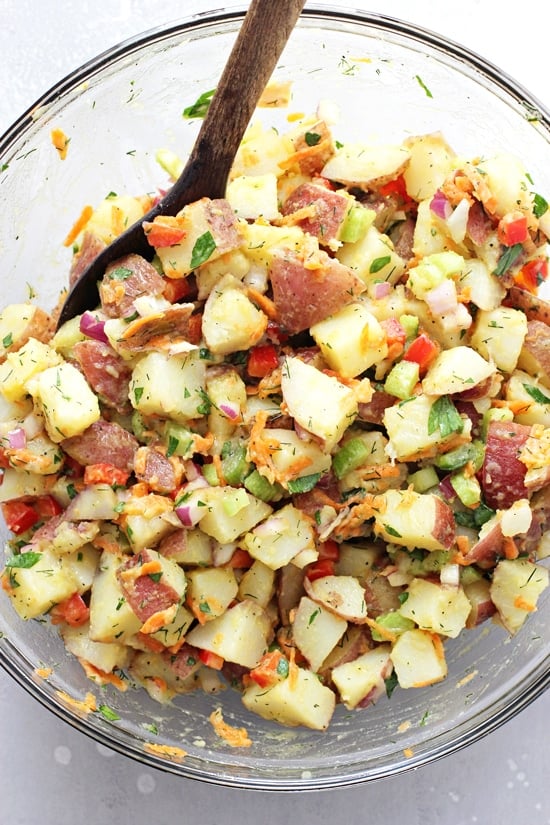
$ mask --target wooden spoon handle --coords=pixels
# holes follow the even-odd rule
[[[185,191],[185,201],[190,202],[205,196],[212,198],[224,196],[227,179],[238,148],[259,99],[276,66],[277,62],[305,4],[305,0],[252,0],[200,130],[192,152],[183,173],[173,187],[170,194],[177,201]]]

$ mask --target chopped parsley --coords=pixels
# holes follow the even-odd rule
[[[203,118],[206,116],[216,89],[212,89],[201,94],[194,103],[183,109],[183,117],[187,119],[199,118]]]
[[[550,397],[545,394],[538,388],[532,385],[526,384],[528,383],[523,383],[523,386],[526,391],[537,403],[546,404],[550,404]]]
[[[433,434],[438,428],[443,439],[454,433],[458,433],[462,432],[464,426],[464,422],[450,397],[447,394],[437,399],[431,407],[428,419],[428,434]]]
[[[210,231],[206,231],[195,242],[192,252],[190,266],[192,270],[196,268],[208,260],[216,248],[216,243]]]

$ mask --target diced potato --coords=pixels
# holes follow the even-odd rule
[[[8,468],[4,470],[0,487],[0,502],[8,501],[26,496],[39,496],[49,492],[53,478],[46,476],[18,469],[18,470]]]
[[[162,653],[146,651],[135,654],[128,670],[132,678],[146,690],[152,699],[161,703],[167,703],[177,694],[183,694],[191,692],[200,686],[197,673],[202,664],[198,659],[193,665],[187,668],[186,675],[182,678],[166,656]]]
[[[31,473],[46,475],[58,473],[62,464],[63,458],[59,447],[50,440],[45,433],[40,433],[32,439],[28,439],[24,447],[20,449],[13,449],[7,448],[5,453],[12,467],[24,469]]]
[[[512,559],[503,559],[499,561],[494,571],[490,591],[491,598],[496,607],[500,618],[505,628],[512,634],[516,633],[523,624],[529,614],[537,609],[537,602],[541,594],[549,583],[549,573],[547,569],[524,558]]]
[[[248,668],[254,668],[259,662],[262,656],[266,652],[271,624],[267,615],[257,603],[251,600],[240,602],[213,620],[194,628],[187,636],[187,641],[190,645],[207,650],[220,656],[226,661],[236,663]]]
[[[207,299],[204,308],[202,324],[203,336],[208,347],[215,355],[225,355],[235,352],[249,349],[259,341],[266,329],[268,320],[267,316],[250,301],[238,280],[231,275],[226,275],[220,280]]]
[[[337,150],[323,168],[322,176],[331,180],[340,182],[348,186],[367,188],[376,184],[380,184],[397,177],[406,167],[409,162],[411,153],[404,145],[371,145],[355,143],[348,143]]]
[[[259,560],[268,567],[275,570],[285,566],[302,550],[315,550],[315,535],[311,520],[298,509],[291,504],[287,504],[259,524],[250,532],[245,535],[243,545],[252,557]]]
[[[105,198],[97,207],[86,225],[86,230],[92,233],[108,244],[109,244],[128,227],[144,216],[149,205],[134,197],[127,195],[115,195]]]
[[[212,545],[212,539],[197,527],[188,529],[181,529],[172,533],[159,544],[159,551],[173,560],[185,566],[199,565],[204,566],[211,566],[213,562]]]
[[[239,586],[233,569],[228,567],[212,567],[208,568],[197,568],[187,572],[188,587],[187,594],[187,602],[201,623],[211,621],[224,612],[234,600],[238,592]]]
[[[430,198],[422,201],[418,204],[417,215],[414,232],[413,241],[413,252],[419,260],[426,256],[444,251],[449,249],[452,243],[448,235],[444,230],[444,225],[431,210],[430,205]]]
[[[7,400],[14,402],[22,400],[28,393],[27,383],[36,375],[49,368],[62,363],[62,357],[50,346],[31,337],[18,351],[8,353],[5,360],[0,366],[0,390]]]
[[[305,235],[301,228],[294,226],[273,226],[259,221],[246,225],[243,229],[244,239],[242,249],[245,254],[253,263],[262,267],[267,271],[278,252],[287,249],[298,251],[302,248],[305,241]]]
[[[117,572],[125,558],[122,554],[105,551],[100,558],[99,567],[91,592],[90,605],[90,638],[95,641],[102,642],[126,642],[139,631],[142,624],[131,608],[124,595],[117,578]]]
[[[326,374],[295,357],[287,357],[283,365],[281,385],[283,397],[291,416],[305,429],[323,439],[326,451],[330,451],[338,442],[357,414],[358,403],[352,390],[333,377]]]
[[[345,306],[338,312],[311,327],[310,332],[330,367],[344,377],[355,377],[386,357],[388,351],[385,332],[375,317],[362,303],[353,303]]]
[[[265,129],[258,121],[250,126],[245,135],[236,155],[231,172],[231,178],[237,177],[241,175],[253,175],[274,174],[279,178],[283,173],[282,165],[293,151],[292,141],[285,135],[279,133],[275,128]]]
[[[515,403],[522,402],[524,406],[518,405],[518,410],[514,416],[514,420],[521,424],[531,425],[540,424],[546,427],[550,427],[550,405],[542,401],[543,397],[550,397],[549,389],[527,373],[517,369],[510,377],[506,384],[506,400]],[[541,400],[537,401],[531,393],[537,395]]]
[[[372,224],[361,239],[353,243],[346,243],[339,249],[336,256],[341,263],[347,266],[368,286],[377,282],[385,281],[394,284],[399,281],[405,269],[405,263],[395,250],[392,242],[388,236],[381,232]]]
[[[155,639],[168,648],[180,645],[187,632],[195,620],[194,616],[184,605],[180,604],[172,621],[167,624],[161,629],[150,634],[150,638]]]
[[[76,581],[77,585],[76,589],[78,593],[83,594],[91,590],[99,567],[101,552],[93,544],[87,543],[78,549],[78,550],[63,556],[63,563],[66,569],[70,570]]]
[[[329,575],[311,580],[305,578],[304,585],[308,596],[314,601],[344,619],[358,624],[367,622],[367,608],[364,588],[354,576],[336,575]]]
[[[250,599],[258,603],[261,607],[266,608],[270,602],[275,592],[275,572],[269,567],[259,560],[255,560],[249,569],[245,571],[239,583],[239,588],[238,595],[240,600]]]
[[[439,427],[430,432],[428,426],[430,411],[436,397],[421,394],[387,408],[384,413],[383,420],[389,437],[388,454],[400,461],[412,460],[415,456],[428,454],[450,438],[457,438],[455,433],[442,439]],[[469,419],[463,419],[464,425],[460,440],[466,441],[470,440],[471,424]]]
[[[291,727],[302,725],[315,730],[326,730],[333,715],[335,704],[335,696],[332,690],[321,683],[316,675],[307,670],[293,666],[288,677],[269,688],[262,687],[251,681],[242,695],[242,702],[248,710],[257,714],[266,719]]]
[[[78,315],[65,322],[57,331],[49,343],[51,347],[63,357],[69,360],[71,357],[73,348],[76,343],[86,340],[86,336],[81,332],[80,327],[81,316]]]
[[[501,306],[491,311],[481,311],[477,313],[471,337],[471,346],[479,352],[486,360],[492,360],[499,369],[506,373],[512,373],[517,365],[527,331],[527,318],[523,311]]]
[[[58,443],[73,436],[80,434],[100,418],[100,411],[98,398],[92,391],[82,373],[74,366],[68,362],[64,362],[43,371],[28,382],[28,389],[43,416],[47,432],[52,441]]]
[[[227,199],[238,217],[247,220],[254,220],[261,217],[269,222],[279,217],[277,185],[277,176],[272,172],[261,175],[243,175],[232,179],[228,184],[226,192]]]
[[[514,155],[505,152],[489,156],[485,156],[478,162],[477,167],[483,176],[496,202],[494,211],[497,217],[501,218],[507,213],[519,209],[526,212],[532,212],[531,192],[533,188],[522,161]]]
[[[335,568],[337,575],[346,576],[352,576],[360,580],[364,579],[365,575],[374,567],[375,569],[380,558],[380,548],[373,544],[365,546],[355,545],[349,542],[342,542],[339,548],[339,555]]]
[[[455,538],[455,522],[452,510],[440,497],[429,493],[420,494],[410,490],[388,490],[384,495],[385,505],[376,512],[374,528],[376,534],[385,540],[412,549],[417,547],[432,551],[451,548]]]
[[[277,448],[270,457],[278,478],[290,480],[318,473],[324,474],[330,469],[331,461],[330,455],[322,450],[315,441],[307,441],[299,437],[294,430],[290,430],[279,428],[270,428],[262,433],[262,439],[272,444],[277,443]]]
[[[241,282],[249,272],[251,267],[251,262],[241,249],[237,249],[226,253],[212,261],[208,261],[203,264],[196,270],[195,275],[198,291],[198,296],[199,300],[205,300],[208,296],[214,287],[225,275],[230,274]]]
[[[441,641],[436,634],[420,629],[408,630],[401,634],[393,645],[390,656],[401,688],[419,688],[439,682],[447,676],[447,666]]]
[[[47,342],[50,336],[52,323],[50,316],[40,308],[29,303],[24,304],[10,304],[5,307],[0,314],[0,362],[3,362],[8,353],[19,349],[31,337],[37,340]]]
[[[408,597],[399,610],[401,615],[412,620],[422,629],[431,631],[455,639],[464,628],[471,609],[471,605],[462,588],[439,584],[422,578],[414,578],[407,588]]]
[[[535,377],[548,388],[550,388],[550,328],[547,324],[540,320],[530,320],[528,323],[528,329],[518,361],[518,368]]]
[[[476,258],[465,260],[465,265],[463,273],[460,277],[459,283],[460,289],[469,291],[470,299],[478,308],[487,311],[491,311],[499,307],[505,295],[505,290],[498,278],[494,275],[485,262]]]
[[[408,195],[417,201],[421,201],[432,196],[452,170],[455,153],[440,132],[433,133],[407,138],[403,143],[410,153],[409,162],[403,173]]]
[[[159,416],[163,418],[170,418],[180,423],[184,423],[199,416],[205,404],[205,391],[204,387],[206,364],[197,351],[193,351],[185,355],[169,355],[163,352],[154,351],[147,354],[139,360],[134,368],[130,382],[129,397],[134,408],[145,415]]]
[[[205,511],[200,520],[200,529],[221,544],[226,544],[233,541],[251,529],[271,513],[272,507],[239,487],[238,493],[240,504],[235,512],[227,507],[228,497],[232,495],[232,488],[224,487],[213,487],[200,490],[199,496],[206,506],[204,507]]]
[[[111,673],[115,668],[120,669],[126,668],[130,660],[130,648],[122,643],[106,643],[93,641],[89,636],[89,624],[76,627],[64,625],[61,634],[67,650],[79,659],[106,673]]]
[[[60,557],[47,547],[40,553],[37,561],[30,567],[8,567],[4,575],[8,579],[7,592],[13,606],[20,617],[25,620],[35,618],[46,612],[56,604],[65,600],[78,590],[79,582],[70,563],[68,563],[66,557]]]
[[[494,364],[488,362],[475,350],[467,346],[459,346],[451,349],[442,351],[431,365],[422,382],[422,390],[429,395],[440,395],[455,394],[471,389],[485,380],[495,373],[496,369]]]
[[[351,709],[373,703],[385,692],[385,680],[390,674],[393,668],[390,656],[390,646],[386,644],[381,644],[358,657],[333,668],[331,676],[334,683],[346,708]]]
[[[344,634],[347,628],[347,621],[328,610],[318,603],[305,596],[300,601],[292,623],[292,638],[302,654],[308,661],[312,671],[317,672],[326,658]]]
[[[165,537],[171,533],[179,522],[178,516],[171,514],[144,515],[137,513],[122,516],[121,525],[127,537],[133,552],[137,553],[146,548],[153,547]]]

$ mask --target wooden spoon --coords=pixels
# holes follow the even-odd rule
[[[153,251],[147,240],[141,224],[145,221],[152,221],[157,215],[175,215],[186,205],[203,197],[216,198],[224,197],[227,180],[235,155],[261,95],[275,68],[278,60],[305,4],[305,0],[252,0],[184,170],[166,195],[148,213],[102,250],[74,284],[63,305],[58,321],[58,326],[86,310],[95,308],[99,303],[97,283],[102,277],[108,264],[132,252],[151,259]]]

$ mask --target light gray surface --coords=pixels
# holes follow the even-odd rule
[[[1,671],[0,680],[0,825],[72,825],[77,818],[89,825],[199,822],[203,825],[265,821],[278,825],[292,819],[307,825],[349,823],[427,825],[508,825],[542,825],[550,822],[550,789],[548,785],[550,693],[545,695],[513,721],[470,748],[419,771],[365,787],[297,796],[240,792],[177,779],[142,766],[95,744],[39,706]],[[90,3],[83,0],[0,0],[0,133],[58,79],[100,51],[133,34],[180,17],[223,5],[215,0],[186,0],[177,6],[156,0],[112,0],[108,3]],[[521,82],[548,104],[547,74],[544,65],[548,47],[546,29],[537,10],[545,6],[538,0],[518,15],[517,4],[503,4],[496,0],[465,0],[452,4],[439,0],[336,1],[332,5],[350,5],[414,22],[445,35],[479,52]]]

